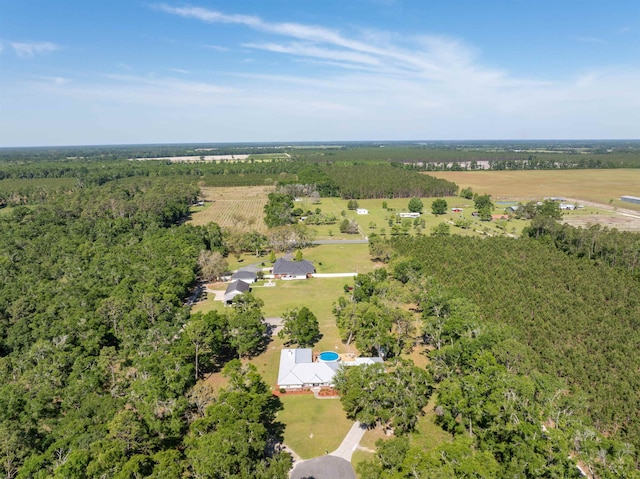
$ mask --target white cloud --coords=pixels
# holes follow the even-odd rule
[[[60,49],[61,47],[51,42],[45,42],[12,42],[10,43],[16,54],[21,57],[33,57],[37,55],[49,53],[53,52]]]

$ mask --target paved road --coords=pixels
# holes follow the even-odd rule
[[[327,455],[298,463],[291,473],[290,479],[356,479],[356,475],[350,462],[340,457]]]
[[[312,241],[312,244],[316,245],[339,244],[366,244],[368,243],[368,239],[361,239],[359,240],[320,240]]]

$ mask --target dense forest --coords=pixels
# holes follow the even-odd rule
[[[0,471],[5,478],[134,477],[179,478],[188,473],[196,477],[220,477],[220,469],[235,477],[285,478],[291,464],[289,456],[274,449],[283,432],[274,415],[281,406],[255,371],[230,360],[260,352],[266,327],[258,301],[246,296],[224,315],[211,314],[190,319],[186,299],[191,295],[199,270],[198,259],[203,252],[222,251],[222,233],[216,224],[206,227],[176,226],[198,195],[198,189],[189,183],[157,178],[85,187],[33,209],[21,206],[0,217],[0,274],[3,278],[0,299]],[[221,393],[194,384],[203,371],[224,367],[231,386]]]
[[[599,430],[594,425],[590,405],[607,401],[604,396],[585,399],[584,393],[570,375],[574,370],[554,370],[563,366],[557,359],[548,369],[541,364],[556,358],[540,355],[531,337],[521,333],[521,327],[515,323],[494,320],[483,312],[484,301],[475,302],[463,289],[447,286],[420,259],[422,249],[434,250],[438,254],[440,242],[405,240],[396,251],[411,247],[416,255],[399,254],[385,267],[357,277],[333,307],[344,342],[354,341],[360,351],[385,356],[386,363],[342,370],[335,379],[347,415],[368,425],[375,425],[394,432],[392,439],[378,441],[375,458],[358,466],[361,477],[379,479],[471,477],[478,478],[528,478],[581,477],[577,465],[586,473],[598,478],[637,477],[637,447],[632,444],[634,431]],[[435,398],[429,412],[435,415],[435,423],[449,434],[446,440],[431,444],[432,437],[423,438],[415,429],[429,397],[433,393]],[[426,371],[399,357],[424,343],[430,360]],[[556,333],[558,322],[532,329],[531,336],[543,335],[563,346],[566,338]],[[622,384],[622,400],[631,401],[626,407],[629,423],[636,421],[636,399],[630,396],[636,385]],[[621,381],[630,374],[624,371],[614,379]],[[599,390],[599,394],[613,395],[618,392]],[[512,303],[523,302],[517,298],[509,298]],[[538,319],[542,322],[546,319],[543,312]],[[609,403],[613,409],[621,405]]]
[[[563,378],[585,402],[584,411],[602,431],[640,446],[640,377],[637,373],[640,367],[639,335],[640,325],[640,289],[638,281],[627,271],[566,254],[548,242],[529,239],[488,238],[484,239],[453,236],[446,238],[434,236],[415,239],[398,239],[394,245],[398,252],[414,259],[418,270],[430,275],[479,306],[482,320],[489,324],[509,326],[515,332],[517,340],[530,347],[534,352],[530,359],[537,370]]]

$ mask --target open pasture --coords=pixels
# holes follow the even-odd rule
[[[616,169],[604,170],[589,170],[502,171],[452,172],[434,172],[430,174],[455,182],[462,188],[471,187],[474,192],[491,194],[494,201],[520,201],[539,200],[546,197],[563,197],[571,201],[575,200],[587,208],[565,212],[562,221],[577,227],[598,224],[623,231],[640,231],[640,205],[619,201],[622,195],[640,195],[640,169]]]
[[[531,170],[509,171],[473,171],[451,172],[428,172],[433,176],[455,182],[461,188],[470,187],[479,194],[490,193],[494,201],[505,200],[527,201],[541,199],[545,197],[566,197],[589,201],[621,208],[640,210],[640,206],[622,202],[619,198],[623,195],[631,195],[640,196],[640,169],[594,169],[590,170]]]
[[[267,202],[267,196],[274,188],[266,186],[257,187],[201,187],[202,196],[205,201],[205,207],[194,207],[190,222],[195,225],[203,225],[214,222],[225,228],[233,228],[255,230],[264,233],[268,230],[264,222],[264,207]]]

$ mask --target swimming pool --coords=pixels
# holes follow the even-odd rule
[[[335,362],[339,361],[340,357],[338,353],[331,351],[324,351],[319,354],[319,361],[326,362]]]

